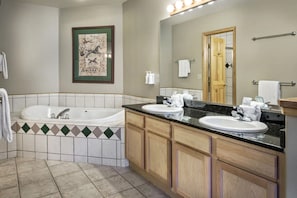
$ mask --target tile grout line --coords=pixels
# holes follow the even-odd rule
[[[21,198],[21,189],[20,184],[18,171],[17,162],[17,158],[14,159],[15,163],[16,173],[17,177],[18,189],[19,193],[19,197]]]
[[[132,186],[132,188],[136,190],[137,191],[146,198],[146,196],[135,186],[124,177],[123,177],[121,173],[119,173],[113,166],[112,169],[118,173],[122,178]],[[135,172],[129,168],[130,169],[129,172]],[[123,192],[127,190],[131,190],[130,189],[126,189],[126,190],[120,192]],[[148,182],[144,183],[147,184],[147,183]],[[142,185],[144,185],[143,183]],[[139,186],[141,186],[140,184]]]
[[[62,198],[63,198],[62,194],[58,185],[56,182],[56,181],[48,165],[47,160],[44,160],[47,168],[48,168],[48,170],[52,178],[52,179],[56,186],[58,190],[59,194],[61,197]]]
[[[103,195],[102,194],[94,183],[85,172],[84,168],[83,170],[82,168],[79,164],[78,162],[77,164],[78,166],[82,172],[88,179],[90,182],[95,188],[99,193],[101,195],[102,195],[103,198],[105,196]]]

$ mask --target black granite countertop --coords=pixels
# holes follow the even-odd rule
[[[228,137],[249,143],[282,152],[284,151],[285,144],[284,143],[284,131],[285,125],[284,116],[279,113],[275,113],[267,111],[262,111],[261,122],[263,122],[268,126],[268,130],[264,133],[249,134],[243,133],[237,133],[220,131],[212,129],[207,128],[203,126],[199,123],[199,119],[205,116],[214,115],[231,115],[232,107],[228,106],[205,104],[201,106],[184,107],[183,113],[173,114],[156,114],[148,112],[142,109],[143,104],[134,104],[132,105],[123,105],[125,108],[139,112],[165,119],[171,121],[179,123],[196,128],[205,130],[210,132]]]

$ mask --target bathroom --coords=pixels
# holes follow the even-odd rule
[[[150,102],[161,92],[159,82],[153,85],[148,85],[144,83],[145,72],[149,70],[160,75],[160,82],[169,76],[160,73],[159,55],[160,21],[169,17],[166,8],[168,4],[175,2],[170,0],[163,1],[151,0],[130,0],[119,3],[80,7],[58,8],[27,3],[23,0],[2,0],[0,8],[0,50],[5,51],[8,58],[9,70],[9,79],[0,78],[0,87],[5,88],[10,96],[12,112],[16,112],[32,104],[62,104],[74,106],[84,104],[90,104],[89,100],[95,105],[95,97],[97,93],[100,99],[97,106],[103,106],[102,101],[105,107],[119,107],[123,104]],[[201,20],[201,30],[197,34],[197,46],[201,46],[201,33],[233,26],[236,26],[236,104],[240,104],[243,97],[248,96],[253,97],[257,95],[257,86],[253,85],[251,81],[264,79],[288,82],[297,80],[295,73],[297,62],[295,55],[297,44],[296,37],[284,37],[280,39],[270,39],[253,42],[251,38],[269,35],[286,33],[292,31],[296,31],[296,14],[294,10],[296,2],[291,0],[286,0],[286,3],[274,0],[266,1],[250,1],[247,5],[243,4],[213,15],[203,16]],[[72,83],[72,46],[71,27],[115,25],[114,83],[109,84],[89,83]],[[282,87],[282,98],[296,97],[297,91],[296,87]],[[185,89],[202,90],[202,85],[198,83],[195,85],[179,87],[178,85],[170,84],[165,85],[166,88],[177,87]],[[201,67],[202,63],[201,57],[197,55],[193,66]],[[202,72],[192,73],[195,78]],[[203,54],[199,50],[198,54]]]

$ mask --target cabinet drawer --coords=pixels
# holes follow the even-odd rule
[[[244,169],[255,172],[262,175],[267,176],[276,180],[278,175],[277,172],[278,169],[277,164],[277,156],[259,151],[248,147],[230,142],[225,140],[217,139],[216,146],[217,157],[221,160],[227,162]]]
[[[142,128],[144,128],[144,116],[139,114],[134,113],[127,111],[126,112],[126,122],[134,125],[135,126]]]
[[[148,117],[146,117],[146,129],[154,133],[164,137],[169,138],[171,137],[171,133],[170,130],[171,128],[169,123],[168,122],[155,119]]]
[[[188,146],[197,150],[202,151],[206,153],[211,153],[211,137],[201,133],[198,132],[201,130],[192,130],[174,125],[173,128],[173,140],[182,144]]]

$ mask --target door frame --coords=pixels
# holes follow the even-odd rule
[[[232,104],[236,106],[236,28],[235,26],[233,27],[225,28],[208,32],[204,32],[202,35],[202,42],[203,46],[202,57],[203,62],[202,64],[202,68],[203,96],[203,101],[210,101],[209,94],[209,87],[208,89],[209,79],[208,75],[209,71],[208,64],[209,60],[208,43],[208,36],[215,35],[213,34],[218,34],[228,32],[233,32],[233,54],[232,73]]]

